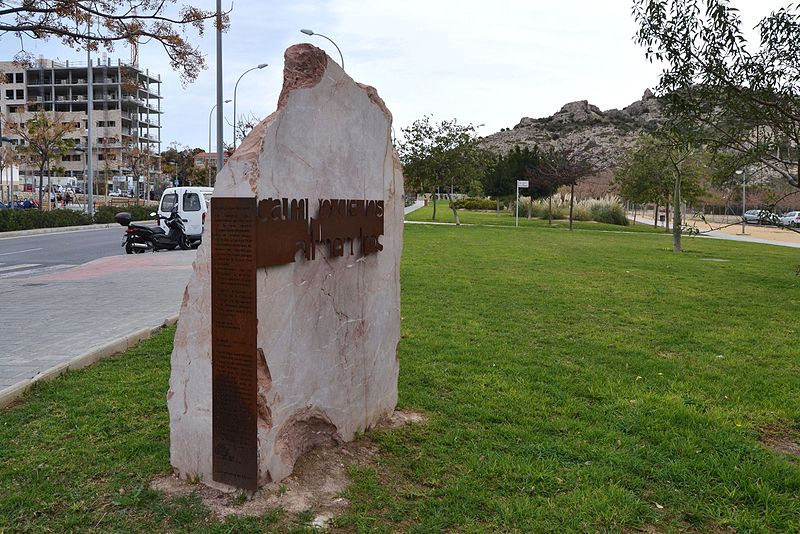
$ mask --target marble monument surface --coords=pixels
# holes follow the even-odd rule
[[[235,434],[238,429],[253,425],[253,462],[247,464],[256,487],[288,477],[298,457],[312,448],[344,443],[392,413],[396,404],[398,371],[397,346],[400,336],[400,265],[403,224],[403,176],[391,139],[391,115],[374,88],[354,82],[324,51],[306,43],[286,49],[284,79],[276,111],[257,125],[243,141],[217,176],[211,208],[193,271],[184,295],[171,360],[172,369],[168,394],[172,467],[180,477],[205,483],[250,487],[229,482],[214,465],[229,453],[212,439],[212,428]],[[241,309],[255,311],[251,344],[244,338],[245,355],[254,372],[253,419],[245,422],[236,411],[213,405],[213,388],[228,388],[212,367],[212,317],[230,334],[251,318],[233,314],[222,320],[228,305],[246,302]],[[240,284],[226,292],[226,284],[240,274],[246,278],[253,264],[253,286]],[[247,257],[229,256],[224,268],[217,263],[231,245]],[[246,228],[240,231],[228,215],[245,220]],[[212,271],[218,277],[212,297]],[[219,226],[215,229],[215,206]]]

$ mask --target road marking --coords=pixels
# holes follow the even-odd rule
[[[47,266],[42,266],[39,264],[32,267],[38,267],[19,271],[0,272],[0,279],[6,279],[10,278],[28,276],[28,277],[41,274],[44,274],[52,271],[68,269],[75,266],[71,264],[62,264]],[[24,267],[28,267],[25,265],[19,265],[15,268]]]
[[[27,252],[43,250],[43,248],[33,248],[35,249],[30,249],[18,251],[2,253],[0,253],[0,256],[15,254],[23,253]]]
[[[3,271],[8,271],[17,269],[21,269],[39,266],[40,264],[17,264],[15,265],[11,265],[3,267],[0,267],[0,272]]]

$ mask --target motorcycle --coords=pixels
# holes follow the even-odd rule
[[[167,233],[159,226],[154,226],[135,224],[131,222],[132,218],[129,212],[118,213],[115,218],[118,223],[127,228],[121,244],[128,254],[162,250],[171,250],[179,247],[183,250],[191,249],[191,243],[185,232],[184,220],[178,215],[177,211],[172,211],[169,217],[163,217],[154,212],[149,215],[156,217],[156,221],[164,220],[168,229]]]

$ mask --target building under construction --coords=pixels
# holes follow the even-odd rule
[[[3,136],[10,138],[13,144],[25,143],[23,139],[6,126],[8,122],[23,124],[38,111],[44,111],[63,122],[74,123],[65,138],[74,139],[75,150],[50,163],[51,169],[60,168],[58,173],[51,171],[51,176],[64,175],[58,182],[82,187],[86,180],[87,155],[92,156],[95,191],[102,194],[114,190],[143,192],[160,181],[161,121],[161,78],[132,64],[97,58],[92,65],[92,96],[89,92],[87,62],[62,62],[41,58],[32,66],[23,66],[11,61],[0,61],[0,70],[6,77],[0,77],[0,105]],[[30,163],[20,162],[20,183],[15,190],[28,189],[38,180],[38,168]],[[89,144],[87,124],[90,97],[92,99],[93,143]]]

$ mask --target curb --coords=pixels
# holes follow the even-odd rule
[[[33,235],[82,231],[112,228],[118,226],[122,228],[122,226],[115,222],[113,223],[102,223],[89,225],[71,226],[47,228],[39,228],[35,229],[0,232],[0,239]],[[153,222],[152,218],[144,221],[132,221],[132,224],[140,224]]]
[[[132,348],[142,341],[150,338],[164,328],[176,324],[178,319],[178,313],[166,318],[160,326],[142,328],[91,350],[68,361],[59,364],[38,374],[30,379],[25,379],[0,391],[0,409],[7,407],[19,398],[31,387],[36,383],[55,379],[68,371],[75,371],[92,365],[104,359]]]

